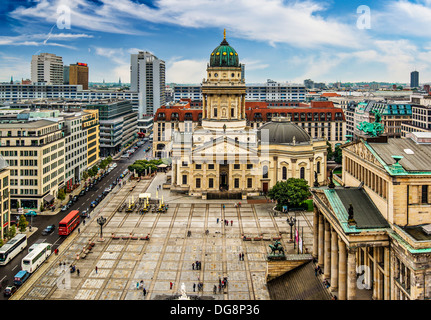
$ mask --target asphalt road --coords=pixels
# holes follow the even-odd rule
[[[143,159],[148,155],[151,157],[152,149],[146,154],[145,149],[153,144],[146,142],[128,159],[124,159],[113,161],[117,163],[117,167],[108,174],[90,190],[76,201],[67,211],[61,211],[55,215],[44,215],[28,218],[27,219],[32,226],[39,229],[27,239],[27,247],[5,266],[0,266],[0,300],[6,300],[9,298],[3,296],[3,290],[9,285],[13,285],[13,278],[16,273],[21,270],[21,261],[28,253],[28,248],[37,241],[42,242],[51,243],[53,252],[66,238],[66,236],[58,236],[58,223],[72,210],[78,210],[81,212],[90,208],[91,202],[95,200],[100,194],[122,174],[125,169],[136,160]],[[52,224],[56,227],[54,232],[49,235],[43,237],[42,232],[47,226]],[[12,220],[16,219],[11,217]]]

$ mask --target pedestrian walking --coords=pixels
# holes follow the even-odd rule
[[[80,271],[81,270],[77,269],[77,274],[79,278],[80,272]]]
[[[218,287],[219,293],[221,293],[221,285],[220,283]]]
[[[170,281],[170,289],[172,289],[173,285],[172,281],[171,283]]]
[[[242,253],[242,261],[244,261],[244,253]]]
[[[239,253],[239,261],[241,261],[242,255],[243,254]]]
[[[143,290],[143,294],[145,298],[147,291],[146,293],[146,289],[144,286]]]
[[[193,285],[193,292],[195,292],[196,284],[195,282]]]
[[[80,228],[78,228],[78,233],[80,233]]]
[[[231,220],[231,226],[233,226],[233,220]]]
[[[138,281],[136,284],[136,289],[138,290],[140,286]]]
[[[217,287],[218,286],[214,285],[213,292],[215,295],[217,292]]]
[[[192,270],[194,270],[194,268],[195,264],[193,262],[192,264]]]
[[[219,222],[219,218],[217,218],[217,225]]]
[[[95,269],[96,275],[98,272],[98,267],[96,265]]]

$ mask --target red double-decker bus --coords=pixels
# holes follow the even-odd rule
[[[59,222],[59,227],[58,229],[59,235],[68,235],[77,227],[80,222],[80,214],[78,210],[72,210],[70,213]]]

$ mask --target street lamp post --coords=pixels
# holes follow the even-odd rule
[[[98,218],[97,219],[97,223],[100,225],[101,229],[100,233],[100,237],[99,241],[104,241],[103,236],[103,226],[106,222],[107,219],[102,216]]]
[[[292,236],[293,238],[292,232],[292,228],[295,223],[295,218],[293,217],[288,217],[286,221],[287,221],[287,222],[290,226],[290,240],[291,242],[293,240]]]

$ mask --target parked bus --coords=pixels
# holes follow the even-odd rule
[[[19,234],[14,237],[14,238],[10,240],[0,248],[0,265],[5,265],[10,261],[18,254],[27,246],[27,238],[25,234]]]
[[[29,272],[25,270],[20,270],[14,277],[14,285],[19,286],[20,286],[27,280],[30,275],[30,273]]]
[[[59,235],[68,235],[79,225],[80,221],[80,214],[78,210],[72,210],[70,213],[59,222]]]
[[[47,243],[44,243],[40,244],[35,248],[26,256],[22,259],[22,264],[21,262],[22,269],[30,273],[34,272],[50,255],[51,253],[51,244]]]

